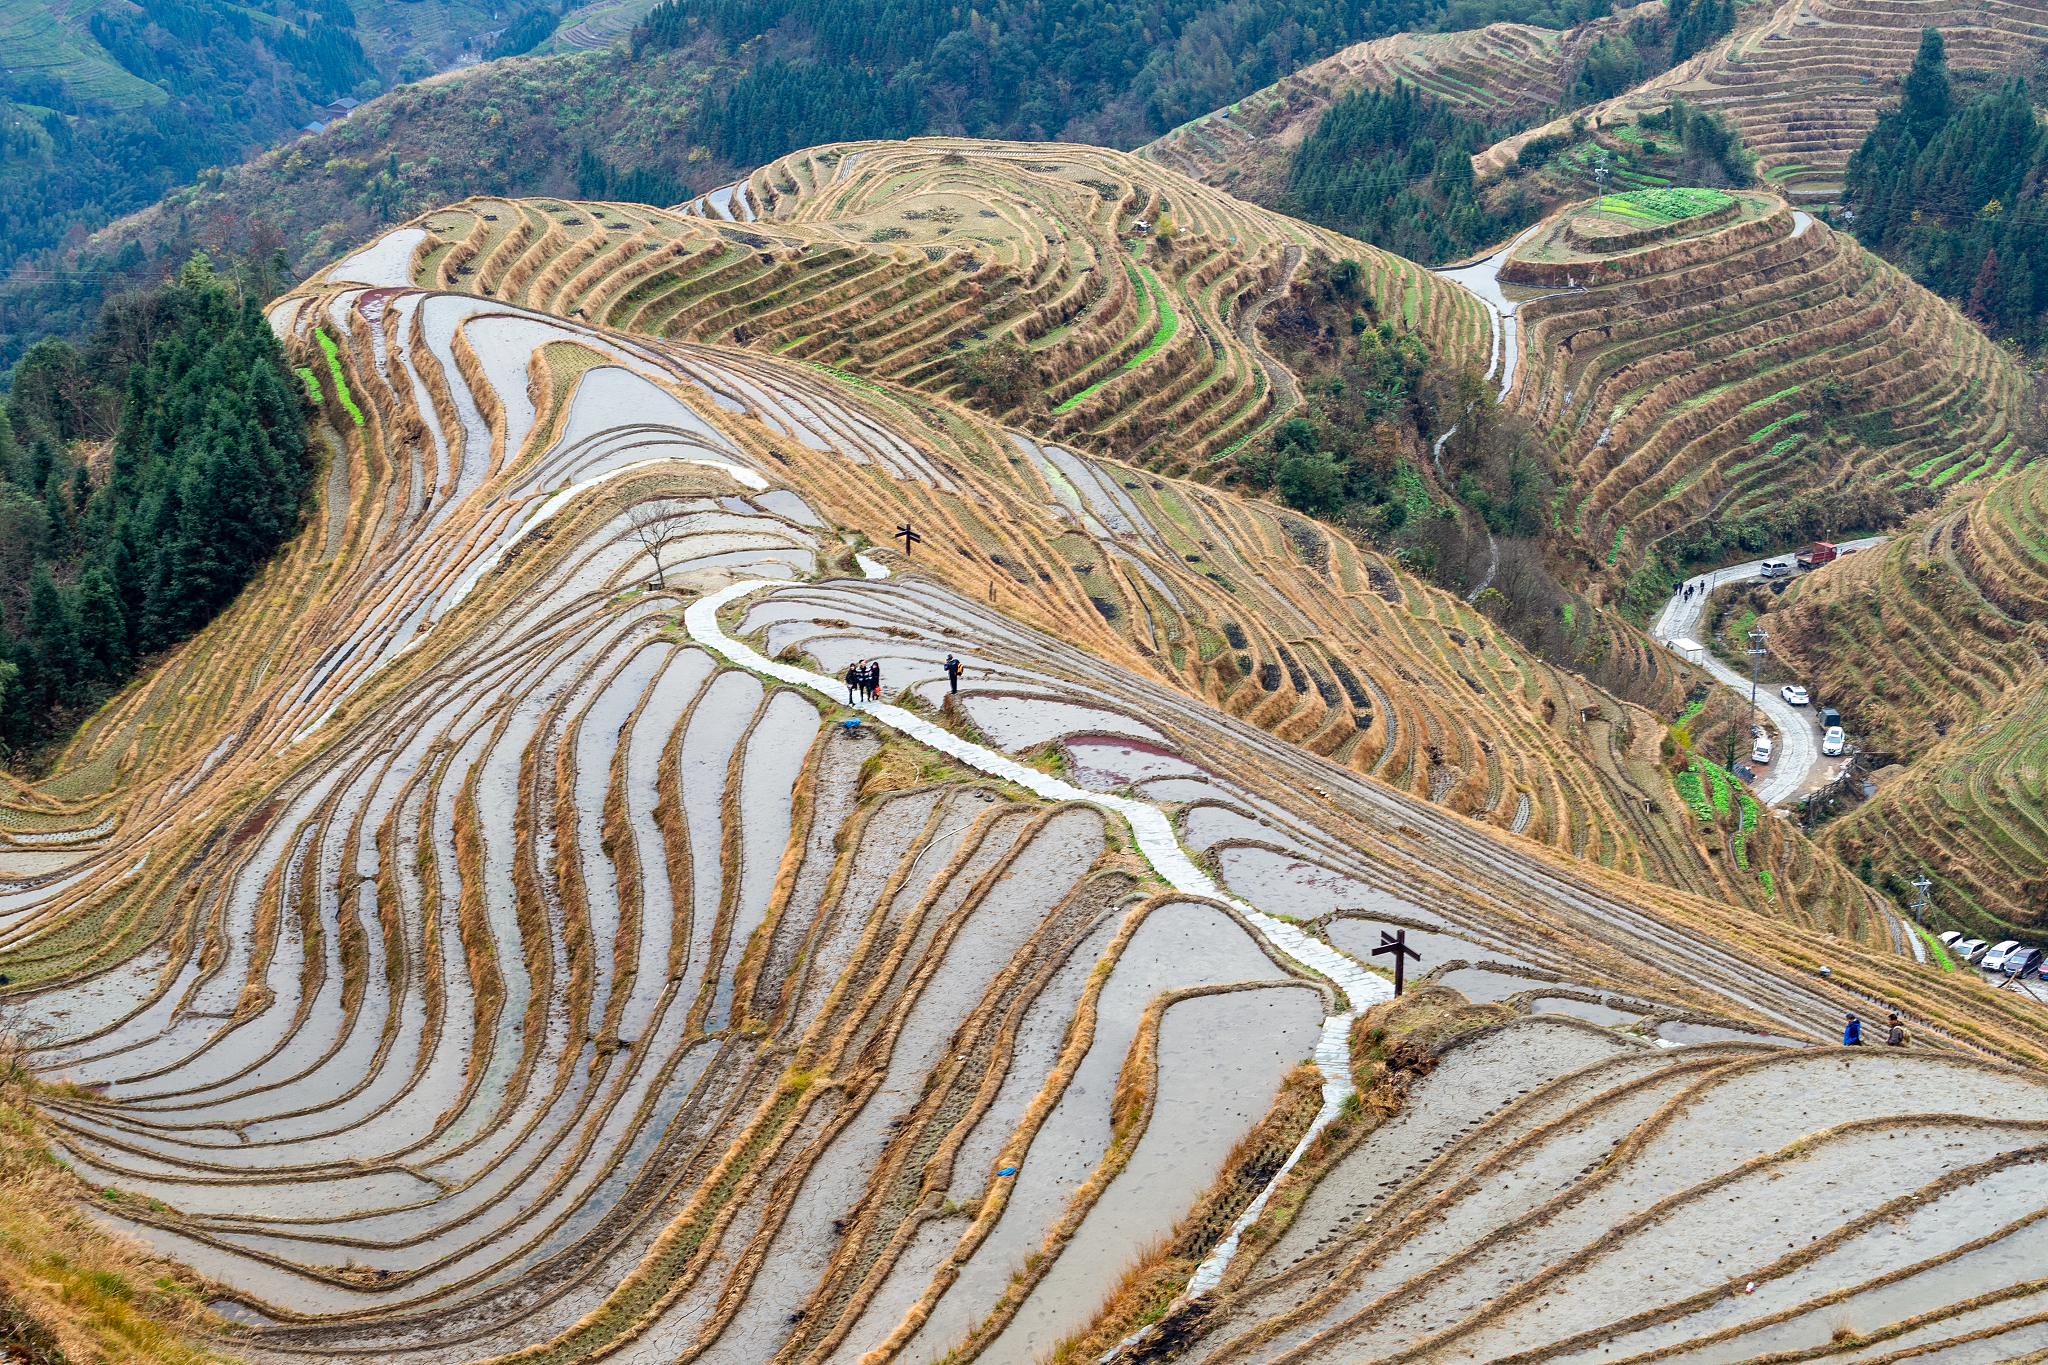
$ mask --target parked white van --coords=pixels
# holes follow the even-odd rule
[[[1752,750],[1751,761],[1756,764],[1761,765],[1768,764],[1771,760],[1773,749],[1773,740],[1767,735],[1757,736]]]

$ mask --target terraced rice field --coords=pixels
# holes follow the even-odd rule
[[[2030,60],[2048,34],[2048,15],[2040,6],[1997,0],[1982,4],[1956,0],[1782,0],[1768,14],[1690,60],[1622,96],[1574,113],[1603,124],[1622,122],[1679,97],[1728,115],[1757,159],[1758,173],[1768,185],[1796,199],[1830,200],[1839,193],[1848,157],[1860,147],[1882,107],[1898,100],[1898,82],[1910,67],[1923,26],[1942,30],[1950,66],[1998,73]],[[1540,128],[1498,144],[1475,160],[1482,176],[1502,171],[1523,140],[1548,130]]]
[[[1246,197],[1269,201],[1285,190],[1289,157],[1330,106],[1357,90],[1405,83],[1487,124],[1502,125],[1515,118],[1534,119],[1562,102],[1588,47],[1603,36],[1624,30],[1632,16],[1616,14],[1562,31],[1501,22],[1476,30],[1440,34],[1399,34],[1355,45],[1301,69],[1228,107],[1191,120],[1137,151],[1138,156]]]
[[[2048,734],[2048,636],[2039,624],[2048,601],[2048,471],[2037,463],[1992,483],[1970,502],[1929,517],[1917,532],[1805,580],[1762,623],[1831,698],[1840,698],[1847,723],[1868,747],[1893,754],[1911,767],[1870,802],[1827,829],[1827,843],[1854,865],[1869,857],[1876,870],[1909,880],[1924,873],[1935,883],[1935,900],[1957,923],[2031,931],[2041,926],[2048,888],[2048,818],[2044,814],[2041,775]]]
[[[347,382],[322,386],[332,461],[312,523],[237,605],[87,725],[50,779],[0,802],[0,920],[12,1013],[51,1089],[44,1119],[93,1214],[211,1276],[225,1345],[249,1361],[1024,1361],[1072,1338],[1098,1356],[1184,1292],[1210,1295],[1218,1348],[1242,1294],[1299,1293],[1267,1316],[1309,1324],[1364,1281],[1301,1279],[1362,1225],[1351,1150],[1398,1114],[1366,1182],[1419,1172],[1498,1099],[1468,1084],[1450,1112],[1407,1096],[1471,1022],[1537,1047],[1489,1069],[1527,1086],[1618,1055],[1706,1083],[1731,1039],[1770,1066],[1842,1065],[1775,1050],[1829,1038],[1843,1010],[1901,1000],[1919,1046],[1831,1089],[1927,1110],[1928,1076],[1949,1086],[1937,1131],[1966,1146],[2031,1092],[1974,1082],[2048,1057],[2040,1015],[1904,956],[1898,924],[1788,864],[1783,917],[1766,919],[1732,873],[1726,900],[1675,890],[1716,854],[1656,835],[1624,757],[1657,740],[1655,724],[1497,638],[1469,609],[1287,513],[992,425],[940,396],[751,349],[615,330],[575,316],[565,255],[529,272],[512,240],[585,226],[597,209],[472,206],[390,234],[272,307],[297,364]],[[1415,931],[1434,989],[1391,1011],[1368,945],[1389,927]],[[1704,1179],[1737,1152],[1709,1121],[1622,1148]],[[1578,1210],[1534,1250],[1646,1230],[1645,1181],[1608,1183],[1632,1201]],[[563,312],[410,282],[458,272],[450,237]],[[885,702],[853,706],[839,679],[853,660],[879,660]],[[1405,1332],[1407,1294],[1329,1319]],[[1440,1328],[1468,1284],[1442,1239]],[[1433,1222],[1563,1217],[1540,1202]],[[1762,1148],[1807,1133],[1776,1103]],[[880,547],[905,522],[925,536],[913,554]],[[1714,1256],[1756,1258],[1728,1223]],[[1118,1290],[1133,1262],[1159,1299]]]
[[[457,289],[661,338],[736,345],[976,407],[1071,447],[1184,471],[1205,469],[1300,400],[1283,370],[1257,347],[1241,319],[1288,281],[1306,257],[1358,259],[1382,315],[1407,318],[1438,349],[1471,345],[1486,324],[1475,300],[1372,249],[1178,179],[1132,157],[1093,147],[920,139],[912,143],[841,144],[793,153],[670,213],[638,206],[472,200],[424,218],[406,277],[419,286]],[[978,369],[994,363],[1017,377],[1009,388],[977,388]],[[1171,241],[1153,230],[1171,220]]]
[[[1507,399],[1544,429],[1584,502],[1578,527],[1591,548],[1622,540],[1636,566],[1661,552],[1680,565],[1703,527],[1784,506],[1799,496],[1815,499],[1841,527],[1936,502],[1943,484],[2033,458],[2013,431],[2025,380],[2019,369],[1951,307],[1890,267],[1773,195],[1744,191],[1740,216],[1715,228],[1672,236],[1620,255],[1589,254],[1564,240],[1575,219],[1563,214],[1516,248],[1500,279],[1554,291],[1518,307],[1522,357]],[[1823,380],[1845,381],[1849,415],[1825,429]],[[1853,435],[1859,422],[1887,428],[1879,445]]]
[[[1176,1311],[1123,1353],[1126,1359],[1289,1362],[1385,1359],[1680,1361],[2027,1358],[2048,1341],[2038,1264],[2037,1151],[2030,1145],[2039,1081],[2030,1074],[1912,1052],[1790,1051],[1732,1037],[1664,1051],[1634,1049],[1590,1020],[1630,1020],[1629,1001],[1609,1000],[1515,1020],[1499,1031],[1425,1037],[1436,1068],[1407,1087],[1404,1108],[1336,1160],[1257,1263],[1242,1256],[1218,1295]],[[1390,1035],[1426,1003],[1383,1011]]]

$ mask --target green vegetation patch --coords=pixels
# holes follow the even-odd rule
[[[1956,964],[1940,941],[1920,925],[1907,921],[1909,928],[1921,938],[1930,956],[1930,962],[1942,971],[1953,972],[1957,970]]]
[[[1800,391],[1801,385],[1795,385],[1772,395],[1755,401],[1745,406],[1742,411],[1747,412],[1787,397]]]
[[[1789,423],[1800,421],[1808,417],[1810,413],[1803,411],[1779,419],[1747,437],[1747,441],[1754,443]]]
[[[357,426],[365,425],[365,418],[353,400],[352,395],[347,385],[339,359],[337,343],[322,329],[316,329],[317,340],[327,359],[331,375],[334,381],[338,398]]]
[[[1599,205],[1603,210],[1658,223],[1672,222],[1717,210],[1733,202],[1733,197],[1720,190],[1693,188],[1663,188],[1638,190],[1604,197]]]
[[[317,406],[324,402],[323,394],[315,370],[309,367],[298,367],[295,372],[300,376],[306,387],[310,401]]]
[[[1135,264],[1127,267],[1135,270],[1152,298],[1160,316],[1159,328],[1147,344],[1117,371],[1078,393],[1054,409],[1055,415],[1068,412],[1114,379],[1117,375],[1137,367],[1156,353],[1172,339],[1179,327],[1178,315],[1172,307],[1167,293],[1147,266]]]

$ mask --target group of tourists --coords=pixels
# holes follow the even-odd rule
[[[1906,1032],[1899,1014],[1895,1011],[1889,1013],[1885,1046],[1902,1047],[1907,1045]],[[1862,1025],[1858,1016],[1851,1012],[1846,1017],[1843,1040],[1843,1046],[1862,1046]]]
[[[848,667],[845,677],[848,690],[848,704],[877,701],[881,694],[881,670],[879,660],[860,660]]]
[[[849,705],[880,700],[881,693],[881,669],[879,660],[858,660],[850,665],[845,674]],[[964,665],[949,652],[944,662],[943,668],[953,693],[957,693]]]

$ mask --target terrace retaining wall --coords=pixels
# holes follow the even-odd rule
[[[1781,200],[1776,209],[1762,217],[1676,242],[1601,261],[1541,262],[1511,257],[1498,274],[1501,282],[1531,286],[1604,285],[1632,277],[1661,273],[1695,265],[1790,233],[1790,208]]]
[[[1679,232],[1713,228],[1739,217],[1742,202],[1732,199],[1727,204],[1706,212],[1634,229],[1616,232],[1587,232],[1580,229],[1581,222],[1598,227],[1599,219],[1575,218],[1567,220],[1564,235],[1567,242],[1579,250],[1598,253],[1614,253],[1633,249],[1671,236]]]

